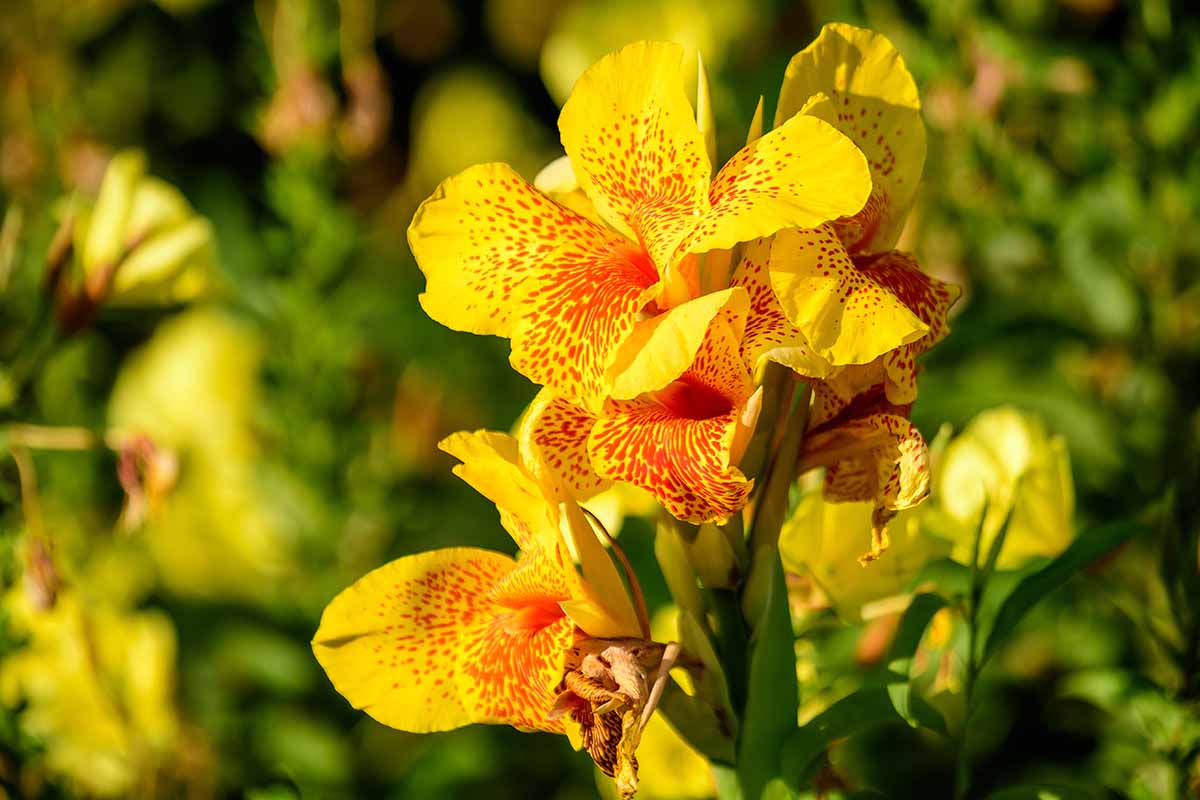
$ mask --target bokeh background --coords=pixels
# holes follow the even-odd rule
[[[0,796],[203,797],[589,798],[598,792],[590,764],[559,738],[484,727],[421,737],[388,730],[355,711],[330,687],[307,647],[323,606],[339,590],[388,558],[447,544],[510,547],[488,503],[452,477],[436,442],[455,429],[509,428],[536,389],[508,368],[506,342],[451,332],[426,319],[415,300],[424,283],[404,241],[410,216],[441,179],[479,161],[508,161],[529,178],[561,152],[554,120],[575,78],[593,60],[635,38],[668,38],[702,52],[711,74],[721,154],[740,145],[760,93],[770,116],[785,64],[828,20],[865,24],[889,35],[921,86],[930,143],[923,188],[902,242],[931,274],[964,286],[949,338],[929,355],[913,417],[927,438],[1002,404],[1029,412],[1069,450],[1077,528],[1165,509],[1176,525],[1052,596],[984,680],[974,743],[979,794],[1026,776],[1081,782],[1097,797],[1184,798],[1196,787],[1198,622],[1186,597],[1200,502],[1200,25],[1187,3],[1167,0],[880,0],[876,2],[748,0],[14,0],[0,6],[0,565],[6,593],[0,635]],[[117,281],[99,308],[73,302],[99,268],[83,220],[115,152],[141,151],[147,175],[175,187],[172,224],[190,225],[171,250],[145,257],[146,279]],[[836,750],[829,791],[868,786],[888,797],[948,797],[953,763],[947,743],[896,725],[858,737]],[[801,652],[803,700],[816,706],[853,688],[872,667],[873,622],[809,608]],[[674,742],[662,741],[646,756],[646,797],[704,797],[711,784]],[[669,600],[652,560],[652,523],[631,516],[621,534],[655,607]],[[77,245],[47,292],[48,250],[66,218]]]

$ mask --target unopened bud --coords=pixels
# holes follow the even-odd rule
[[[123,253],[126,229],[137,185],[146,172],[145,156],[138,150],[127,150],[117,153],[111,160],[105,172],[98,197],[92,211],[82,251],[84,272],[90,274],[99,270],[112,269]]]

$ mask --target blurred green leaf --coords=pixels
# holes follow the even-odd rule
[[[1096,796],[1095,791],[1050,784],[1032,784],[1025,786],[1019,786],[1007,788],[993,793],[987,796],[987,800],[1094,800]]]
[[[928,626],[936,613],[947,605],[945,599],[938,595],[923,593],[915,596],[902,617],[887,657],[888,669],[901,679],[888,682],[887,691],[896,712],[912,727],[919,727],[922,723],[913,710],[912,699],[911,667],[913,658]],[[944,731],[944,721],[939,728]]]
[[[782,748],[783,776],[794,786],[804,786],[810,778],[816,761],[832,743],[878,725],[905,721],[898,714],[886,688],[870,688],[858,691],[840,700],[802,726],[789,737]],[[927,720],[939,715],[921,698],[913,695],[911,702],[914,716],[921,720]]]
[[[1044,567],[1023,579],[1001,605],[992,625],[981,655],[981,663],[986,662],[1012,633],[1028,611],[1049,593],[1060,586],[1078,572],[1092,565],[1099,559],[1131,539],[1145,532],[1145,526],[1136,522],[1117,522],[1087,532],[1081,535],[1061,554]]]

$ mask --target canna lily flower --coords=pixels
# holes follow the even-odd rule
[[[943,532],[954,542],[954,557],[963,563],[969,562],[974,536],[982,524],[980,549],[986,553],[1000,530],[1007,522],[1007,533],[997,563],[1001,569],[1019,568],[1035,557],[1055,557],[1069,545],[1074,535],[1074,489],[1067,446],[1063,437],[1049,434],[1040,419],[1011,407],[999,407],[980,413],[947,447],[936,479]]]
[[[723,522],[743,507],[754,484],[736,467],[757,421],[761,399],[741,350],[747,322],[748,296],[742,288],[736,287],[698,298],[638,324],[624,350],[632,354],[598,415],[547,388],[536,398],[523,422],[521,436],[524,446],[566,476],[570,490],[578,497],[591,496],[612,481],[623,481],[648,491],[675,517],[692,523]]]
[[[89,575],[64,566],[77,581],[57,587],[49,604],[40,590],[30,591],[43,577],[26,573],[24,583],[7,592],[0,602],[9,630],[21,646],[8,648],[0,662],[0,701],[14,731],[44,744],[21,771],[47,774],[65,783],[75,797],[175,797],[180,788],[166,777],[179,771],[188,743],[175,702],[176,633],[170,618],[158,610],[134,610],[136,602],[122,595],[122,570],[132,567],[117,549],[96,554],[105,567]],[[25,548],[39,540],[26,536]]]
[[[864,564],[878,558],[888,547],[887,525],[898,512],[916,506],[928,496],[930,483],[928,447],[923,437],[908,419],[909,407],[894,406],[887,400],[882,385],[856,398],[853,402],[833,412],[836,407],[825,404],[818,383],[799,467],[800,473],[819,466],[827,467],[823,491],[826,501],[840,503],[871,501],[874,505],[871,517],[871,548],[859,560]]]
[[[817,39],[792,59],[786,71],[776,115],[776,124],[797,114],[823,118],[856,143],[870,164],[872,191],[867,204],[852,216],[825,223],[812,230],[788,230],[777,235],[770,251],[769,277],[786,318],[799,329],[816,355],[836,366],[874,364],[872,378],[855,378],[860,388],[872,387],[875,372],[883,374],[889,401],[900,406],[915,399],[915,358],[946,334],[945,313],[959,291],[923,274],[911,257],[893,250],[914,200],[926,153],[925,133],[916,86],[901,57],[888,40],[877,33],[842,24],[825,25]]]
[[[563,145],[580,189],[604,224],[556,203],[503,164],[479,165],[445,181],[419,209],[409,230],[409,244],[428,282],[420,303],[431,317],[454,329],[511,338],[513,366],[527,377],[595,415],[600,414],[618,372],[617,357],[640,317],[657,315],[697,297],[700,279],[696,256],[792,227],[809,228],[860,211],[870,192],[869,173],[862,153],[829,123],[812,115],[796,115],[738,152],[714,177],[704,138],[685,95],[681,71],[682,47],[668,43],[640,42],[597,61],[580,79],[558,119]],[[634,396],[650,389],[646,386],[631,386]]]
[[[470,547],[446,548],[404,557],[373,571],[336,597],[327,607],[313,641],[314,652],[339,693],[384,725],[412,732],[443,731],[474,723],[507,724],[522,730],[564,733],[586,748],[601,770],[615,778],[621,796],[632,796],[637,784],[636,747],[674,656],[674,646],[651,642],[644,614],[637,614],[619,576],[578,505],[562,501],[563,492],[522,462],[515,439],[499,434],[481,432],[451,436],[441,447],[464,461],[455,471],[497,504],[503,524],[521,550],[517,557]],[[583,574],[577,571],[567,542],[578,556]]]

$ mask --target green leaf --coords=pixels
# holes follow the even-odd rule
[[[1068,786],[1045,784],[1030,784],[1030,785],[1011,787],[1003,789],[988,795],[987,800],[1091,800],[1096,796],[1094,792]]]
[[[902,679],[888,683],[887,690],[896,712],[913,728],[922,725],[912,708],[911,663],[927,627],[936,613],[947,604],[940,595],[924,593],[914,596],[900,623],[888,655],[888,669]],[[944,720],[939,728],[944,731]]]
[[[731,764],[735,758],[735,752],[733,720],[695,697],[688,695],[672,680],[667,682],[657,710],[680,736],[694,749],[712,762]]]
[[[1091,565],[1100,558],[1146,530],[1141,523],[1126,521],[1107,525],[1082,534],[1061,554],[1041,569],[1025,577],[1004,601],[997,614],[982,654],[981,666],[1012,633],[1028,611],[1048,594],[1081,570]]]
[[[831,743],[880,724],[902,721],[893,705],[886,688],[870,688],[861,690],[838,701],[794,732],[783,746],[783,776],[794,786],[804,786],[816,761]],[[930,719],[938,713],[917,695],[911,698],[915,716],[920,720]]]
[[[1006,539],[1016,505],[1015,501],[1009,508],[1000,527],[993,538],[983,565],[980,569],[978,579],[979,585],[986,586],[988,579],[994,571],[1001,551]],[[980,535],[987,515],[988,505],[986,501],[981,512]],[[1021,481],[1019,478],[1013,491],[1014,498],[1020,490]]]
[[[969,591],[969,568],[947,557],[929,561],[921,570],[916,578],[910,583],[909,590],[932,582],[936,587],[941,595],[948,596],[965,596]]]
[[[798,712],[798,694],[793,633],[782,565],[776,552],[766,592],[763,613],[754,628],[750,643],[749,677],[747,695],[738,754],[739,780],[746,798],[760,798],[768,783],[781,774],[781,746],[795,729]]]

